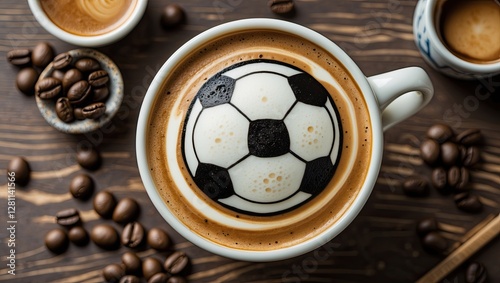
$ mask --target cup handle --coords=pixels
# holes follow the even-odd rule
[[[433,96],[434,92],[434,87],[427,73],[421,67],[409,67],[369,77],[368,81],[378,101],[381,112],[383,131],[385,131],[394,125],[410,117],[426,106]]]

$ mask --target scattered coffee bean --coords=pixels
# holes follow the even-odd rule
[[[482,139],[482,135],[480,130],[478,129],[469,129],[462,132],[456,136],[456,141],[461,144],[466,145],[475,145],[479,143]]]
[[[185,283],[187,282],[185,278],[178,276],[173,276],[168,279],[167,283]]]
[[[82,108],[82,113],[85,118],[92,119],[96,119],[100,118],[104,114],[106,110],[106,106],[104,103],[100,102],[96,102],[86,106]]]
[[[142,263],[142,272],[144,277],[148,280],[153,276],[158,273],[159,273],[163,272],[163,270],[161,262],[157,259],[152,257],[147,257],[149,258],[144,259]]]
[[[462,160],[462,164],[467,167],[471,167],[475,165],[479,162],[480,158],[480,151],[478,147],[474,146],[470,146],[470,147],[465,148],[464,155],[463,153]]]
[[[70,183],[69,190],[73,196],[74,197],[78,199],[87,199],[92,195],[94,188],[94,182],[92,178],[88,175],[86,174],[81,174],[74,176]]]
[[[60,95],[62,91],[62,82],[59,80],[55,78],[51,77],[47,77],[38,81],[35,86],[35,93],[38,97],[42,99],[47,100],[53,99]]]
[[[70,89],[70,87],[74,85],[77,82],[82,80],[83,79],[83,75],[82,74],[78,69],[74,68],[72,68],[65,72],[62,81],[63,91],[66,92]]]
[[[75,244],[79,246],[83,246],[87,244],[89,241],[89,236],[86,230],[81,226],[73,226],[68,232],[68,236],[70,241]]]
[[[76,61],[74,65],[76,68],[82,72],[87,73],[89,73],[93,71],[99,70],[101,67],[98,61],[92,58],[81,58]]]
[[[115,222],[125,224],[123,223],[128,223],[133,221],[138,217],[139,213],[139,206],[137,202],[133,199],[128,197],[120,200],[117,204],[115,208],[113,213],[112,218]]]
[[[31,65],[31,50],[27,49],[16,49],[9,51],[7,54],[7,58],[8,62],[15,66],[22,67]]]
[[[125,276],[125,272],[121,265],[115,264],[108,264],[102,271],[102,275],[104,278],[106,282],[119,282],[120,279]]]
[[[15,182],[16,185],[22,186],[26,186],[30,179],[31,170],[28,162],[24,158],[20,157],[13,157],[9,162],[7,168],[7,178],[9,182]]]
[[[440,146],[438,142],[432,139],[426,139],[421,143],[420,148],[420,153],[421,157],[428,165],[432,165],[436,164],[440,156]]]
[[[52,65],[54,69],[59,70],[63,69],[69,66],[71,63],[73,59],[71,55],[70,54],[65,52],[66,53],[61,53],[56,56],[55,57],[53,60],[53,65]]]
[[[100,166],[102,162],[101,156],[97,149],[93,147],[78,147],[76,155],[76,159],[79,165],[84,168],[90,170],[97,170]]]
[[[102,70],[98,70],[91,73],[90,74],[88,78],[88,82],[92,87],[97,88],[101,87],[107,84],[109,80],[109,78],[108,73],[104,70],[100,69]]]
[[[487,273],[485,268],[481,263],[475,262],[471,262],[467,267],[465,275],[465,281],[468,283],[483,283],[487,282]]]
[[[96,102],[100,102],[104,101],[108,98],[109,94],[109,89],[107,86],[103,86],[103,87],[96,88],[92,88],[93,92],[93,101]]]
[[[270,6],[271,11],[277,14],[284,15],[292,13],[294,10],[294,5],[295,7],[293,0],[269,0],[268,3],[269,8]]]
[[[148,280],[148,283],[167,283],[168,281],[171,277],[169,274],[163,273],[158,273],[154,275]]]
[[[431,253],[441,253],[445,252],[448,247],[448,243],[447,240],[438,233],[433,231],[428,233],[422,238],[422,242],[424,249]]]
[[[147,234],[147,242],[150,247],[160,251],[165,250],[168,248],[169,244],[169,238],[167,234],[164,230],[155,227],[155,228],[150,229]]]
[[[16,77],[16,86],[23,94],[28,95],[33,95],[35,92],[35,86],[37,82],[39,76],[38,71],[31,67],[25,67],[19,71]]]
[[[55,253],[60,253],[64,252],[68,248],[69,242],[68,237],[65,231],[61,229],[57,228],[48,232],[45,236],[45,237],[44,241],[47,248],[51,251]]]
[[[126,275],[120,279],[119,283],[141,283],[140,278],[134,275]]]
[[[57,214],[56,212],[56,221],[59,225],[64,226],[73,226],[80,223],[80,216],[78,210],[77,210],[73,208],[69,208],[71,209],[66,209],[58,212]]]
[[[180,24],[185,20],[185,13],[181,6],[180,6],[176,4],[168,4],[163,10],[161,15],[160,22],[161,26],[165,29],[167,29],[167,30]]]
[[[455,202],[458,208],[463,211],[473,213],[477,213],[481,211],[483,207],[482,203],[477,195],[470,194],[469,192],[464,192],[455,195]]]
[[[97,193],[94,198],[93,203],[94,210],[102,217],[104,218],[108,218],[112,215],[116,205],[116,200],[112,193],[111,193],[107,191],[102,191],[98,193]]]
[[[439,168],[435,168],[432,172],[431,179],[432,184],[439,192],[444,194],[449,193],[448,186],[448,179],[447,181],[448,176],[447,171],[442,167],[437,167]]]
[[[143,226],[138,222],[129,222],[124,228],[121,235],[121,243],[125,246],[130,248],[134,248],[139,246],[143,241],[145,233]]]
[[[98,246],[105,249],[116,249],[119,245],[119,239],[117,231],[111,225],[105,224],[98,224],[92,228],[90,235],[91,240]]]
[[[457,145],[455,143],[451,142],[446,142],[441,145],[440,151],[442,163],[448,166],[452,166],[456,164],[458,160],[459,154],[459,149]]]
[[[54,56],[54,50],[52,46],[46,42],[41,42],[36,45],[33,49],[31,55],[32,63],[37,67],[44,68],[53,60]]]
[[[87,81],[83,80],[82,80],[73,84],[69,89],[66,95],[72,105],[79,105],[83,104],[86,100],[86,99],[90,97],[91,91],[91,87]]]
[[[420,197],[428,195],[430,191],[429,189],[429,185],[426,179],[420,176],[410,176],[404,181],[402,186],[403,188],[404,193],[409,196],[416,197]]]
[[[68,98],[66,97],[61,97],[57,99],[55,106],[55,112],[59,119],[67,123],[68,123],[74,120],[74,111]]]
[[[121,259],[123,264],[125,268],[125,272],[128,274],[138,274],[141,272],[142,264],[142,260],[135,253],[131,252],[127,252],[122,255]]]
[[[178,251],[167,257],[164,263],[164,267],[165,271],[171,274],[175,275],[180,273],[185,269],[189,262],[189,257],[184,253],[186,252]]]
[[[438,229],[438,223],[435,218],[429,217],[431,218],[427,218],[420,220],[417,224],[417,229],[416,227],[417,233],[420,237],[424,237],[427,233],[435,231],[439,230]]]

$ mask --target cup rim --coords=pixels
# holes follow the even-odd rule
[[[107,45],[117,41],[125,36],[138,24],[145,12],[147,6],[148,0],[137,0],[136,8],[132,12],[128,19],[123,24],[107,33],[93,36],[82,36],[70,33],[62,29],[52,22],[43,10],[40,3],[40,0],[28,0],[28,2],[30,9],[38,23],[51,34],[60,39],[71,44],[84,47],[98,47]]]
[[[166,221],[176,231],[189,241],[198,246],[210,252],[233,259],[257,262],[266,262],[286,259],[301,255],[320,247],[330,241],[347,227],[359,213],[369,197],[377,179],[382,160],[383,138],[383,133],[380,115],[380,109],[372,90],[365,76],[350,57],[334,43],[324,36],[306,27],[294,23],[281,20],[266,18],[254,18],[233,21],[219,25],[205,31],[191,39],[177,50],[164,64],[157,73],[149,87],[143,101],[138,118],[136,138],[136,151],[138,167],[142,181],[151,200],[158,211]],[[367,103],[373,135],[371,158],[371,165],[368,170],[365,181],[356,198],[346,212],[332,225],[323,232],[315,237],[294,246],[266,251],[239,250],[219,245],[206,239],[192,231],[173,215],[164,203],[156,188],[152,177],[151,177],[146,154],[147,142],[146,138],[148,122],[150,118],[150,112],[153,106],[157,95],[170,71],[175,68],[182,59],[194,49],[215,37],[233,32],[252,29],[266,29],[282,31],[295,34],[323,47],[335,56],[346,68],[355,79]]]

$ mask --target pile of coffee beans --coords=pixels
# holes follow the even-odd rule
[[[420,220],[417,224],[416,231],[422,245],[425,250],[430,253],[435,254],[443,254],[447,252],[449,247],[448,240],[439,233],[440,229],[439,224],[435,218],[430,217]]]
[[[73,208],[65,209],[58,212],[55,217],[56,223],[66,229],[57,228],[53,229],[46,234],[44,241],[47,248],[54,253],[59,254],[66,251],[70,242],[75,244],[78,246],[85,246],[89,241],[89,237],[88,233],[82,225],[82,222],[80,216],[79,211]]]

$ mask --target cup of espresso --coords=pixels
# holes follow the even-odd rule
[[[367,200],[376,181],[382,158],[384,130],[414,114],[428,103],[433,95],[433,86],[427,74],[420,68],[412,67],[366,78],[348,55],[327,38],[308,28],[289,22],[271,19],[246,19],[223,24],[203,32],[189,41],[174,53],[161,68],[150,85],[141,107],[137,128],[136,152],[141,178],[153,204],[168,223],[189,241],[211,252],[231,258],[249,261],[271,261],[294,257],[312,250],[326,243],[342,231],[357,215]]]
[[[500,74],[500,5],[497,0],[420,0],[416,5],[413,22],[413,30],[417,47],[427,63],[437,70],[452,77],[463,79],[473,79],[492,76]]]
[[[75,45],[89,47],[97,47],[107,45],[117,41],[127,35],[138,23],[144,14],[148,0],[98,0],[94,1],[84,0],[28,0],[29,7],[36,19],[48,32],[62,40]]]

